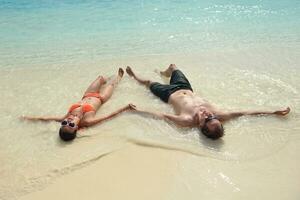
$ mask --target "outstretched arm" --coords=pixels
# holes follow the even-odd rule
[[[281,110],[273,111],[248,111],[230,112],[226,112],[218,114],[218,116],[221,121],[226,121],[235,118],[240,117],[246,115],[277,115],[282,116],[286,115],[290,112],[290,108],[288,107],[286,108]]]
[[[132,110],[133,110],[135,106],[131,104],[129,104],[124,107],[119,109],[112,113],[106,116],[90,120],[86,122],[85,126],[88,127],[93,126],[102,122],[106,120],[111,119],[115,117],[121,113],[125,111]]]
[[[48,121],[52,121],[61,122],[66,116],[66,115],[62,117],[45,116],[41,117],[37,116],[22,116],[21,119],[35,121],[44,121],[44,122]]]
[[[149,111],[138,109],[135,106],[135,111],[139,113],[148,115],[156,117],[156,118],[166,120],[171,121],[178,125],[183,126],[189,126],[188,120],[187,120],[183,117],[177,115],[162,113],[153,111]]]

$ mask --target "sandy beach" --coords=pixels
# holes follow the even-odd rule
[[[300,197],[299,190],[300,181],[298,178],[300,175],[298,168],[299,164],[298,153],[300,149],[299,141],[291,142],[287,147],[279,152],[264,159],[254,161],[240,162],[232,162],[206,158],[201,157],[178,151],[173,151],[130,144],[116,152],[105,156],[90,165],[59,178],[46,188],[40,191],[32,193],[19,199],[22,200],[38,200],[42,199],[46,200],[55,199],[59,200],[106,199],[115,200],[120,199],[129,200],[137,200],[141,199],[145,200],[158,199],[164,200],[199,199],[209,199],[213,200],[222,199],[271,199],[275,200],[290,199],[297,199]],[[281,155],[290,155],[285,157]]]
[[[300,76],[300,0],[278,1],[246,0],[189,1],[157,0],[150,1],[136,0],[129,1],[43,0],[0,0],[0,139],[0,200],[7,200],[88,200],[92,199],[121,200],[300,200],[300,127]],[[292,111],[286,116],[244,116],[223,124],[225,129],[225,137],[216,141],[208,139],[196,128],[177,127],[173,123],[130,112],[126,112],[97,126],[78,131],[78,138],[69,143],[63,142],[58,135],[60,124],[56,122],[45,123],[20,120],[21,116],[62,117],[67,113],[71,105],[80,101],[89,84],[101,75],[109,79],[117,74],[118,68],[130,66],[140,77],[167,85],[170,81],[158,72],[165,69],[172,63],[176,64],[182,71],[191,83],[193,92],[221,110],[232,112],[255,111],[273,111],[290,107]],[[103,117],[131,103],[144,110],[175,114],[171,106],[163,102],[150,91],[125,74],[109,100],[102,105],[96,116]]]
[[[232,200],[249,199],[298,200],[300,183],[299,160],[300,145],[298,123],[299,119],[297,79],[293,76],[281,76],[282,66],[275,64],[272,69],[260,69],[260,64],[265,57],[271,58],[284,52],[273,50],[271,56],[267,53],[257,59],[251,59],[257,68],[255,73],[231,66],[241,65],[247,62],[247,55],[243,57],[242,53],[213,54],[224,60],[231,61],[225,65],[228,70],[220,71],[210,67],[218,63],[212,54],[204,54],[196,56],[159,59],[154,57],[132,60],[123,60],[102,62],[100,67],[96,64],[88,66],[92,69],[88,76],[82,76],[81,72],[85,68],[79,66],[70,73],[61,74],[61,69],[54,70],[48,69],[46,74],[44,70],[16,70],[13,74],[8,71],[3,72],[3,84],[9,82],[15,86],[12,92],[7,94],[1,108],[6,114],[13,111],[6,106],[12,101],[18,102],[12,117],[2,119],[7,121],[6,134],[1,143],[7,145],[2,148],[3,166],[1,188],[4,199],[36,200],[41,199],[73,200],[80,199],[118,199],[131,200],[150,199],[173,200],[191,199]],[[204,95],[222,107],[246,110],[256,107],[270,110],[289,105],[293,110],[287,117],[249,117],[241,118],[225,125],[225,135],[221,140],[213,141],[206,138],[196,129],[178,128],[171,123],[131,113],[125,113],[115,119],[80,133],[80,137],[71,143],[61,142],[56,134],[58,125],[54,122],[49,124],[12,121],[23,113],[28,114],[36,114],[45,110],[49,113],[63,114],[69,103],[81,96],[80,92],[72,93],[77,90],[84,91],[87,82],[93,79],[97,70],[107,75],[111,74],[111,69],[104,67],[114,65],[119,66],[123,63],[131,63],[139,72],[144,71],[143,75],[163,81],[151,66],[159,66],[171,59],[180,66],[184,66],[184,70],[190,78],[196,92]],[[101,108],[100,116],[113,111],[128,102],[132,102],[142,108],[172,113],[171,107],[161,101],[126,75],[117,88],[115,94],[110,101]],[[69,84],[65,91],[52,90],[58,83],[65,84],[72,76],[81,77],[79,84]],[[293,57],[296,52],[286,51],[283,56]],[[222,86],[216,81],[216,76],[226,83]],[[202,73],[197,73],[199,69],[193,67],[199,64]],[[292,61],[291,66],[296,66],[297,61]],[[48,95],[38,95],[45,90]],[[240,60],[232,60],[237,54]],[[20,79],[24,84],[18,87]],[[229,81],[228,76],[236,78]],[[237,94],[244,94],[236,99]],[[272,92],[267,95],[270,87]],[[61,95],[66,99],[62,102]],[[278,71],[271,73],[274,68]],[[33,77],[34,81],[27,81]],[[41,108],[41,101],[45,106]],[[30,103],[25,105],[24,100]]]

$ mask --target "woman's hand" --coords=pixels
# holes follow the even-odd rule
[[[137,110],[136,105],[129,103],[131,104],[127,104],[129,105],[127,106],[129,110]]]
[[[283,116],[288,114],[290,112],[290,108],[288,106],[286,109],[280,110],[273,112],[273,114],[279,115]]]
[[[19,118],[22,120],[34,120],[37,118],[35,117],[25,116],[23,115]]]

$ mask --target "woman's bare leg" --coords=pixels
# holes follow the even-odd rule
[[[111,80],[103,90],[100,95],[101,97],[102,103],[106,102],[112,95],[113,92],[115,88],[122,78],[124,74],[124,70],[121,68],[119,68],[117,76]]]
[[[95,92],[99,92],[102,85],[104,85],[106,82],[106,78],[105,78],[102,76],[98,76],[98,78],[90,84],[90,85],[85,92],[86,93]]]
[[[136,75],[132,70],[130,66],[127,66],[126,71],[128,75],[132,77],[140,83],[148,87],[150,87],[150,86],[152,82],[149,80],[143,79],[139,77],[136,76]]]
[[[161,71],[160,74],[164,76],[169,77],[171,76],[173,71],[177,69],[176,65],[174,64],[170,64],[168,68],[164,71]]]

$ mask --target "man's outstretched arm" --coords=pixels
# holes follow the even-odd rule
[[[273,111],[247,111],[229,112],[224,112],[220,113],[217,115],[221,121],[225,121],[239,117],[247,115],[274,115],[283,116],[287,115],[290,111],[290,108],[288,107],[286,108],[281,110]]]
[[[134,109],[137,113],[149,115],[159,119],[161,119],[174,122],[176,124],[185,127],[190,125],[187,120],[183,117],[177,115],[162,113],[153,111],[149,111],[138,109],[135,106],[135,109]]]

